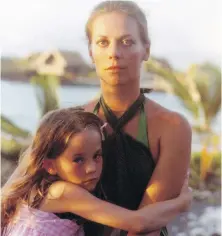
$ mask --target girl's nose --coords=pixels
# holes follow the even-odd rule
[[[89,161],[91,162],[87,163],[85,170],[87,174],[96,172],[96,165],[95,161]]]

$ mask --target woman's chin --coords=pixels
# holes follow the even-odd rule
[[[128,79],[125,78],[125,77],[118,75],[114,75],[110,76],[108,78],[102,79],[101,80],[104,85],[115,86],[124,85],[128,83],[129,82]]]

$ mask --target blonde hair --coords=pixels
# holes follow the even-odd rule
[[[146,17],[144,13],[141,9],[135,2],[131,1],[125,1],[122,0],[118,1],[104,1],[98,4],[93,10],[86,24],[85,31],[89,46],[91,44],[92,28],[93,21],[94,21],[96,17],[103,14],[113,12],[119,12],[131,17],[136,21],[139,27],[140,34],[142,42],[146,44],[150,44],[150,40],[148,34],[148,27]]]

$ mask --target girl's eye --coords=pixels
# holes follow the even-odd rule
[[[104,47],[108,46],[108,41],[106,40],[100,40],[100,42],[99,40],[97,44],[102,47]]]
[[[77,157],[72,161],[74,162],[80,164],[78,163],[83,163],[84,159],[83,157]]]
[[[133,40],[129,39],[125,39],[121,42],[126,46],[132,46],[130,45],[134,44]]]
[[[102,159],[102,154],[98,154],[94,156],[95,161],[96,160],[98,160]]]

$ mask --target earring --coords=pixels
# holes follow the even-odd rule
[[[55,175],[55,174],[54,170],[50,168],[49,171],[48,169],[49,174],[54,175]]]

